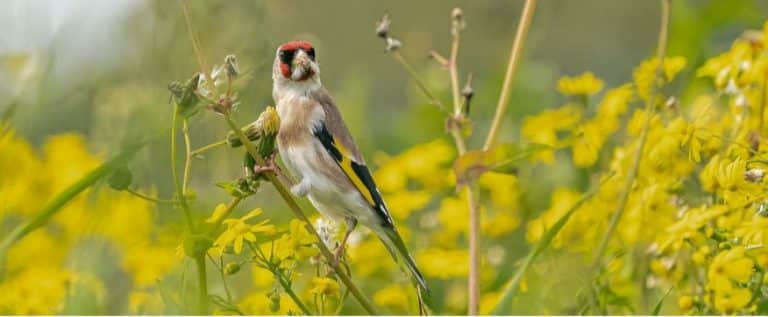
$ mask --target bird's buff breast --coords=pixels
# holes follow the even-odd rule
[[[278,111],[281,117],[281,126],[278,135],[278,148],[282,159],[289,172],[294,178],[296,182],[303,181],[309,182],[310,186],[308,197],[314,206],[325,216],[337,220],[346,216],[354,209],[360,208],[359,195],[344,174],[336,170],[338,167],[335,162],[312,133],[312,126],[320,123],[324,116],[318,115],[317,110],[322,112],[322,108],[318,106],[305,104],[300,100],[291,100],[295,102],[289,105],[278,103]]]

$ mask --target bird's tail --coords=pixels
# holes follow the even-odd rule
[[[403,268],[404,268],[413,281],[419,288],[419,290],[429,294],[429,289],[423,276],[419,270],[414,260],[408,251],[402,239],[394,227],[384,227],[378,229],[379,233],[378,236],[397,263]]]

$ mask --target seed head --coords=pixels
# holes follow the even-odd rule
[[[388,12],[378,21],[376,29],[376,35],[381,38],[384,39],[388,38],[389,31],[391,23]]]

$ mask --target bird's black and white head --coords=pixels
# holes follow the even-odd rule
[[[316,53],[314,48],[309,42],[301,41],[291,41],[280,46],[277,51],[273,69],[273,78],[275,85],[308,88],[314,86],[319,86],[320,82],[319,75],[319,66],[316,59]]]

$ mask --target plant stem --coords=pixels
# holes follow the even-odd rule
[[[183,190],[183,188],[179,180],[177,165],[177,160],[176,131],[178,123],[178,105],[175,105],[172,121],[171,134],[171,165],[172,175],[178,198],[180,204],[185,217],[186,223],[190,231],[193,231],[194,226],[193,223],[190,209],[187,203]]]
[[[190,16],[188,6],[186,0],[179,0],[182,9],[190,40],[201,71],[202,71],[205,76],[209,76],[210,72],[205,60],[203,57],[202,50],[200,45]],[[209,80],[208,82],[213,82]]]
[[[468,207],[469,229],[468,235],[469,245],[469,272],[467,281],[468,289],[468,315],[477,315],[479,310],[480,291],[479,282],[479,263],[480,217],[475,192],[476,188],[474,184],[470,184],[464,188],[468,201]],[[454,140],[458,153],[458,157],[466,153],[467,147],[461,131],[460,123],[464,116],[461,105],[461,95],[459,90],[458,67],[457,61],[460,44],[460,38],[461,28],[455,21],[452,32],[452,40],[451,51],[448,63],[448,68],[450,76],[454,108],[452,116],[449,120],[455,120],[453,124],[448,125],[451,134]]]
[[[198,299],[198,315],[208,315],[208,303],[207,280],[207,276],[205,260],[205,255],[206,254],[202,253],[195,256],[196,270],[197,268],[199,286]]]
[[[223,140],[221,141],[215,142],[204,146],[194,150],[190,152],[190,156],[193,157],[201,154],[216,147],[227,144],[227,140]]]
[[[633,161],[627,176],[625,185],[619,197],[619,201],[615,210],[612,215],[607,229],[595,252],[591,267],[595,272],[599,268],[602,257],[624,211],[633,185],[636,179],[644,148],[647,141],[647,137],[651,121],[654,114],[654,105],[658,88],[656,86],[659,78],[663,75],[664,69],[664,58],[666,54],[669,20],[669,12],[670,0],[660,0],[662,5],[662,10],[657,51],[657,56],[658,64],[654,80],[654,85],[651,86],[651,91],[645,105],[645,110],[646,118],[641,132],[639,145],[634,154]]]
[[[488,150],[494,143],[498,135],[502,120],[506,112],[511,91],[512,82],[517,68],[534,12],[536,6],[537,0],[526,0],[517,29],[515,38],[509,59],[501,92],[492,124],[485,141],[484,150]]]
[[[316,244],[321,253],[326,259],[328,264],[351,292],[367,313],[374,315],[378,314],[376,310],[370,301],[360,290],[343,270],[332,253],[322,241],[322,239],[314,227],[294,199],[291,193],[273,173],[264,173],[265,177],[269,180],[297,218],[305,223],[305,229],[316,237],[318,242]],[[225,113],[224,117],[231,130],[236,134],[243,144],[247,151],[259,165],[264,165],[264,160],[259,154],[248,139],[242,132],[229,113]]]
[[[452,91],[453,101],[454,108],[453,115],[457,117],[461,114],[461,100],[459,88],[458,71],[457,60],[458,56],[458,52],[460,45],[460,36],[461,30],[456,26],[454,26],[454,30],[452,32],[452,39],[451,52],[449,60],[449,75],[450,73]]]
[[[139,198],[152,202],[158,203],[161,204],[174,204],[178,202],[179,201],[174,200],[162,199],[149,196],[145,194],[143,194],[131,189],[125,189],[124,191]]]
[[[191,167],[191,144],[189,135],[188,120],[187,118],[183,118],[182,123],[182,133],[184,138],[185,146],[185,163],[183,173],[182,189],[182,193],[186,195],[188,187],[190,173]]]
[[[430,90],[425,84],[418,76],[416,72],[413,68],[402,55],[399,51],[395,51],[391,53],[395,58],[404,68],[420,89],[428,98],[432,104],[436,105],[439,109],[445,112],[446,110],[444,105]]]
[[[174,184],[176,188],[178,199],[182,208],[185,217],[189,232],[192,233],[196,230],[193,222],[190,208],[186,200],[185,186],[179,179],[176,160],[177,159],[176,132],[178,124],[179,108],[177,103],[174,108],[174,112],[172,121],[171,138],[171,167],[173,176]],[[203,253],[194,256],[198,277],[198,289],[199,293],[198,304],[198,314],[204,315],[208,313],[207,275],[205,261],[205,254]],[[186,145],[185,168],[185,172],[189,161],[189,140],[187,134],[184,132]],[[186,184],[186,175],[184,181]]]

